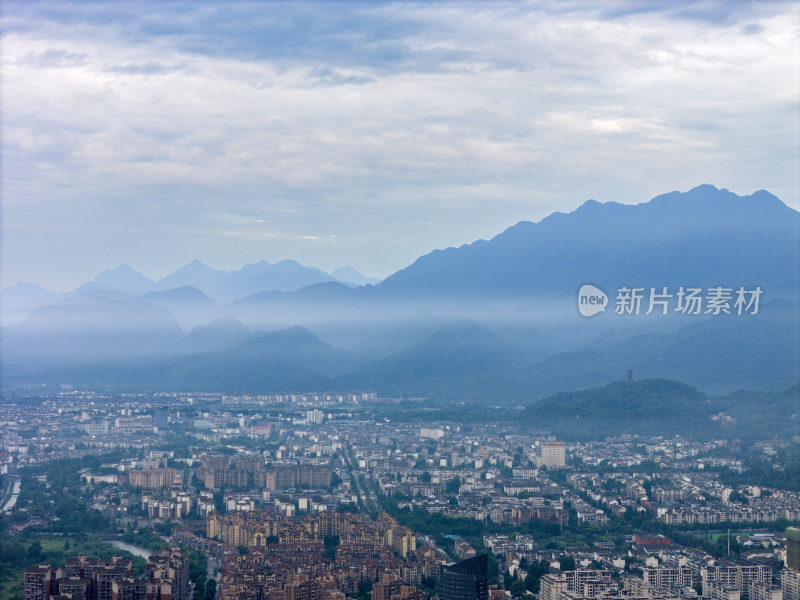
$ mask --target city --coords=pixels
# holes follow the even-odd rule
[[[0,0],[0,600],[800,600],[800,0],[233,0]]]
[[[68,390],[51,397],[6,397],[0,409],[3,536],[3,560],[24,564],[24,581],[4,570],[3,590],[22,590],[24,600],[47,600],[51,596],[84,600],[306,598],[440,599],[537,595],[543,600],[573,600],[579,598],[770,600],[797,599],[796,526],[800,521],[800,480],[797,476],[800,439],[753,441],[625,436],[594,440],[562,440],[504,417],[475,427],[470,418],[394,420],[398,401],[367,392],[266,395],[113,394]],[[466,579],[486,592],[464,592]],[[89,550],[70,559],[70,547]]]

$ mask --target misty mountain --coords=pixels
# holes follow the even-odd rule
[[[524,420],[534,427],[547,430],[565,439],[600,439],[625,433],[649,436],[655,435],[669,437],[677,434],[711,438],[716,437],[772,437],[775,433],[790,434],[797,431],[800,400],[800,388],[797,384],[787,389],[772,393],[742,391],[726,396],[713,398],[682,382],[664,379],[647,379],[630,382],[618,381],[603,387],[555,394],[529,405],[523,413]],[[734,417],[733,419],[719,418],[721,414]],[[765,410],[768,406],[776,410]]]
[[[630,383],[618,381],[601,388],[559,393],[529,405],[524,414],[525,421],[537,428],[545,429],[567,439],[584,438],[600,439],[624,433],[669,436],[679,431],[692,435],[711,429],[713,422],[710,417],[713,409],[710,397],[689,385],[676,381],[657,379],[648,379]]]
[[[189,332],[186,336],[183,343],[187,353],[198,353],[219,350],[225,350],[244,341],[252,333],[242,323],[230,316],[223,316],[205,325],[199,326]]]
[[[474,323],[466,321],[453,324],[438,331],[412,346],[384,359],[368,362],[354,372],[339,378],[338,382],[345,388],[358,389],[376,389],[381,395],[399,397],[417,396],[432,397],[438,400],[452,399],[485,400],[500,392],[505,396],[510,394],[516,399],[527,394],[519,385],[518,369],[521,365],[521,357],[489,332]]]
[[[64,295],[32,283],[21,282],[6,288],[0,292],[0,313],[2,313],[2,325],[10,325],[22,321],[35,309],[57,300]]]
[[[379,283],[382,280],[375,278],[367,277],[352,267],[348,266],[344,266],[331,271],[330,275],[340,282],[354,284],[355,286],[372,285]]]
[[[89,287],[62,297],[50,305],[88,306],[113,301],[133,301],[137,296],[122,291],[105,288],[97,288]]]
[[[169,310],[183,328],[189,330],[208,323],[218,317],[220,306],[197,288],[190,286],[185,286],[179,288],[156,292],[150,292],[139,297],[139,301],[148,303]]]
[[[364,297],[360,293],[363,288],[352,288],[335,280],[307,286],[294,292],[277,291],[259,292],[238,300],[226,307],[229,312],[249,327],[269,329],[292,323],[308,324],[320,320],[326,320],[332,318],[362,320],[368,315],[363,311],[367,305]]]
[[[155,282],[125,264],[104,271],[92,280],[79,286],[73,293],[82,296],[91,291],[105,290],[124,293],[130,296],[138,296],[152,291],[159,292],[185,287],[196,288],[211,298],[224,302],[232,302],[260,292],[276,291],[293,291],[314,284],[339,280],[345,283],[358,286],[380,281],[366,277],[351,267],[343,267],[336,270],[337,275],[332,276],[319,269],[301,264],[292,260],[283,260],[273,264],[264,260],[247,265],[237,270],[227,271],[213,268],[196,259]],[[22,295],[21,289],[11,293],[16,296]]]
[[[322,323],[314,326],[314,330],[321,338],[338,347],[345,348],[364,362],[388,358],[417,344],[439,332],[453,328],[468,321],[456,317],[426,313],[416,313],[401,318],[366,320],[356,325],[350,321],[338,321]]]
[[[286,260],[273,264],[263,260],[246,266],[239,270],[227,271],[212,268],[196,259],[171,274],[155,282],[153,290],[162,291],[187,286],[197,288],[210,297],[216,297],[227,302],[238,300],[260,292],[276,291],[293,291],[312,284],[335,280],[353,286],[358,286],[377,283],[378,279],[366,277],[354,268],[347,266],[335,270],[330,275],[318,269],[302,265],[296,261]]]
[[[182,305],[187,304],[200,307],[213,308],[220,306],[199,289],[191,286],[184,286],[179,288],[170,289],[163,291],[156,291],[141,295],[138,299],[158,306],[162,305]]]
[[[270,332],[258,332],[228,350],[193,354],[148,362],[110,363],[93,370],[79,370],[69,373],[71,383],[93,386],[112,386],[118,389],[205,391],[228,393],[269,393],[308,390],[330,389],[331,382],[326,373],[334,374],[351,366],[351,360],[346,352],[332,348],[306,328],[293,327],[288,329]]]
[[[172,273],[155,282],[153,287],[154,291],[162,291],[189,286],[198,289],[208,295],[220,286],[229,275],[229,272],[212,268],[196,259]]]
[[[298,366],[288,364],[273,355],[257,359],[245,356],[232,357],[225,354],[212,353],[188,360],[172,359],[157,368],[143,368],[138,371],[126,369],[106,373],[106,380],[117,387],[121,385],[131,389],[139,389],[233,393],[283,393],[301,390],[318,390],[329,389],[330,381],[327,377]]]
[[[715,317],[690,322],[673,332],[647,332],[630,336],[620,332],[607,332],[579,350],[556,354],[527,368],[525,377],[530,381],[531,389],[540,395],[607,384],[620,378],[629,367],[637,377],[679,379],[711,393],[726,393],[745,387],[768,390],[785,388],[800,380],[800,325],[797,320],[798,306],[796,302],[781,301],[765,308],[760,315]]]
[[[489,241],[480,240],[464,246],[431,252],[375,286],[384,294],[431,297],[459,294],[475,297],[518,296],[547,297],[575,294],[579,286],[589,281],[608,291],[621,286],[669,286],[760,285],[765,288],[796,279],[800,268],[800,214],[763,189],[745,197],[704,184],[685,193],[670,192],[638,205],[624,205],[612,202],[588,201],[570,214],[554,213],[538,223],[522,221]]]
[[[0,291],[0,305],[4,310],[12,308],[29,308],[41,306],[56,300],[64,294],[52,291],[33,283],[21,282],[8,287]]]
[[[3,332],[4,363],[46,376],[46,365],[108,362],[134,356],[143,380],[166,381],[167,373],[146,361],[172,356],[174,374],[193,373],[207,383],[215,372],[220,378],[213,389],[242,389],[247,380],[263,390],[273,375],[259,375],[262,365],[285,366],[292,377],[308,376],[306,391],[321,382],[345,389],[374,389],[383,394],[498,403],[528,401],[557,392],[607,386],[633,368],[636,378],[675,379],[716,395],[750,387],[775,392],[800,380],[798,293],[800,215],[764,190],[742,197],[709,185],[684,193],[672,192],[635,206],[589,201],[570,214],[556,213],[537,223],[521,222],[492,239],[430,253],[378,284],[352,288],[323,272],[292,261],[251,263],[238,271],[220,272],[196,260],[155,284],[126,266],[111,270]],[[764,291],[759,315],[684,315],[618,316],[612,309],[589,320],[577,314],[576,288],[588,281],[606,290],[612,300],[618,286],[663,287],[760,286]],[[225,275],[212,296],[191,285],[133,295],[131,290],[192,280],[205,287]],[[341,349],[325,343],[310,331],[294,325],[309,327]],[[212,360],[223,360],[228,372],[209,365]],[[282,334],[249,334],[259,330],[285,330]],[[109,382],[123,367],[105,370]],[[213,299],[221,297],[232,303],[220,307]]]
[[[22,323],[4,328],[2,339],[3,357],[6,373],[39,372],[55,365],[71,365],[94,364],[116,360],[166,356],[177,351],[184,335],[174,318],[167,310],[146,303],[112,301],[89,306],[61,305],[49,306],[36,310]]]
[[[97,290],[111,290],[131,295],[141,295],[151,290],[154,284],[153,280],[136,271],[129,266],[124,264],[112,269],[108,269],[99,274],[92,280],[83,284],[74,290],[73,294],[82,294],[86,292]]]
[[[710,393],[722,394],[746,387],[767,390],[785,389],[800,379],[800,353],[796,303],[784,302],[755,317],[733,316],[692,321],[674,330],[654,331],[643,328],[634,332],[623,330],[606,330],[590,343],[573,351],[560,353],[532,362],[526,349],[520,348],[514,336],[501,337],[473,323],[445,326],[426,338],[382,359],[370,361],[339,380],[344,387],[374,389],[387,396],[426,396],[438,400],[458,399],[473,402],[511,403],[539,398],[558,392],[604,386],[618,380],[631,368],[637,378],[679,378]],[[371,343],[379,348],[380,336]]]
[[[272,290],[285,291],[293,291],[317,283],[333,281],[333,277],[318,269],[301,265],[298,261],[284,260],[274,264],[262,261],[244,266],[241,270],[230,272],[224,280],[210,295],[214,298],[224,302],[231,302],[258,293]]]
[[[796,436],[800,430],[800,383],[796,383],[787,389],[771,392],[740,390],[714,399],[714,409],[725,413],[734,419],[734,423],[728,423],[726,427],[734,429],[734,434],[743,437],[751,437],[759,432],[763,432],[763,437],[787,437]]]
[[[406,315],[414,312],[430,311],[513,328],[524,320],[546,339],[555,340],[597,327],[576,315],[574,304],[577,289],[587,281],[599,286],[611,296],[622,285],[675,290],[680,286],[705,288],[716,286],[763,288],[765,299],[798,297],[797,274],[800,270],[800,214],[763,189],[747,197],[704,184],[685,193],[671,192],[636,206],[588,201],[570,214],[554,213],[538,223],[520,222],[492,239],[429,253],[376,285],[357,288],[348,293],[334,286],[305,288],[283,294],[256,295],[231,308],[244,323],[253,317],[235,312],[247,304],[270,317],[270,324],[309,324],[327,314],[332,319]],[[587,342],[579,334],[574,343]],[[609,321],[612,315],[598,317]]]
[[[316,373],[331,376],[344,372],[355,366],[352,357],[345,351],[334,348],[321,340],[311,331],[303,327],[296,326],[282,330],[267,332],[256,332],[246,340],[226,353],[227,357],[234,360],[238,358],[250,360],[277,359],[289,365],[304,368]]]

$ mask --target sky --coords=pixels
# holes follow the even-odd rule
[[[662,193],[708,183],[745,195],[762,188],[800,209],[798,162],[800,67],[800,3],[735,2],[317,2],[4,2],[2,8],[0,219],[1,288],[22,280],[65,291],[122,262],[156,279],[197,258],[215,268],[238,268],[246,263],[289,258],[327,270],[349,264],[370,276],[385,277],[431,250],[491,237],[515,223],[573,210],[589,198],[638,204]]]

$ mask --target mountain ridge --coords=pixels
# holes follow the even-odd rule
[[[118,277],[131,289],[144,278],[128,266],[102,272],[92,285],[52,306],[74,306],[82,326],[110,344],[103,319],[130,319],[131,355],[146,361],[154,346],[134,332],[139,313],[152,315],[158,326],[150,331],[163,338],[158,355],[179,358],[180,372],[195,372],[198,350],[224,352],[231,370],[237,356],[248,369],[258,370],[261,359],[275,365],[282,359],[265,345],[257,348],[258,330],[276,331],[299,325],[346,341],[348,350],[329,343],[327,350],[298,334],[292,343],[311,352],[305,366],[300,352],[291,359],[295,375],[344,386],[368,385],[382,392],[479,401],[494,396],[523,402],[549,393],[608,383],[630,367],[641,376],[680,379],[715,394],[751,384],[772,391],[799,379],[797,310],[800,234],[800,214],[764,190],[743,197],[712,186],[699,186],[687,192],[670,192],[636,205],[588,200],[570,213],[553,213],[537,223],[522,220],[492,238],[430,253],[376,285],[351,287],[318,270],[309,271],[297,261],[255,262],[233,273],[212,269],[196,259],[175,272],[182,277],[194,273],[241,278],[240,293],[259,286],[277,268],[287,277],[302,270],[303,276],[326,279],[294,290],[263,290],[222,305],[199,288],[186,286],[136,295],[104,288]],[[760,315],[729,316],[683,315],[620,316],[610,310],[589,320],[578,315],[576,290],[584,282],[596,283],[612,297],[618,285],[659,286],[762,286]],[[39,314],[3,331],[3,361],[37,372],[36,343],[47,342],[44,354],[60,348],[73,364],[80,355],[67,352],[73,339],[95,363],[104,356],[52,319],[46,337]],[[269,378],[250,376],[244,367],[234,369],[244,380],[268,386]],[[382,325],[402,322],[406,332]],[[445,319],[461,324],[448,332]]]

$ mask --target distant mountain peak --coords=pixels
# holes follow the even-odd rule
[[[341,282],[350,283],[358,286],[370,284],[376,284],[380,282],[380,279],[365,276],[352,266],[348,265],[334,269],[330,273],[330,275]]]
[[[308,342],[324,344],[315,333],[306,327],[298,325],[294,325],[283,329],[274,330],[269,332],[261,331],[255,332],[251,339],[256,340],[264,340],[285,342],[290,340],[294,342]]]
[[[799,214],[766,191],[744,196],[705,183],[686,192],[670,192],[635,205],[589,200],[570,213],[553,213],[537,223],[523,220],[487,241],[480,240],[461,247],[435,251],[420,257],[411,265],[391,275],[377,286],[379,292],[422,297],[446,297],[455,294],[477,297],[571,296],[581,284],[589,279],[610,287],[637,282],[641,285],[684,285],[690,281],[707,286],[724,281],[733,286],[750,281],[773,285],[796,278]]]
[[[172,275],[189,270],[214,270],[199,259],[195,258],[188,263],[179,268],[171,274],[166,276],[165,278],[169,277]]]
[[[101,274],[106,273],[132,274],[145,276],[140,272],[136,271],[134,268],[127,264],[123,263],[114,268],[104,270]]]
[[[211,271],[215,270],[200,260],[196,258],[191,261],[182,267],[177,270],[172,274],[177,273],[189,271]]]
[[[10,290],[16,290],[43,291],[53,294],[57,293],[50,290],[38,284],[27,282],[20,281],[1,290],[0,289],[0,293],[4,293]]]
[[[213,302],[202,290],[190,285],[182,286],[161,291],[155,291],[144,294],[141,298],[146,300],[157,299],[172,299],[199,300],[210,303]]]
[[[712,184],[701,184],[690,189],[687,193],[700,192],[712,192],[716,191],[729,192],[726,188],[718,188]]]
[[[154,283],[154,281],[126,264],[122,264],[112,269],[106,269],[99,274],[92,280],[78,287],[74,292],[79,293],[92,290],[105,289],[137,295],[151,290]]]
[[[310,285],[334,280],[326,273],[313,267],[305,266],[294,260],[286,259],[272,265],[266,261],[245,265],[240,271],[231,271],[222,283],[215,289],[211,296],[226,302],[233,302],[261,292],[282,291],[294,291]]]
[[[245,264],[242,268],[242,270],[249,268],[256,268],[267,267],[273,264],[265,259],[262,259],[252,263]]]

